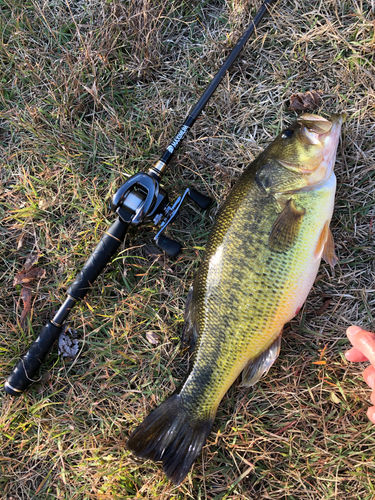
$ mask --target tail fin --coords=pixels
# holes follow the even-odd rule
[[[162,461],[165,474],[174,484],[179,485],[183,481],[201,450],[212,428],[213,419],[209,419],[198,422],[192,422],[192,418],[179,407],[179,394],[174,394],[146,417],[142,424],[138,426],[131,436],[127,444],[128,448],[138,457],[155,461]]]

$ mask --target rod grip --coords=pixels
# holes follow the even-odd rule
[[[75,280],[67,291],[68,295],[75,299],[82,299],[86,294],[98,276],[102,271],[106,265],[111,259],[118,249],[123,241],[129,224],[117,219],[116,221],[103,236],[91,255],[80,272],[78,274]]]
[[[34,378],[45,358],[58,338],[63,328],[56,326],[49,322],[44,327],[37,338],[30,347],[26,354],[20,359],[7,379],[4,387],[6,392],[13,396],[19,396],[35,381]]]
[[[68,291],[68,297],[54,317],[52,321],[46,324],[35,341],[30,347],[25,355],[20,359],[11,373],[6,380],[4,388],[7,393],[14,396],[19,396],[35,381],[34,378],[41,365],[54,344],[60,335],[63,323],[68,315],[76,300],[85,296],[92,284],[115,253],[125,238],[129,223],[117,219],[103,236],[93,253],[89,258]]]

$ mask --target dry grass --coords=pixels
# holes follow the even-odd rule
[[[375,497],[375,429],[365,417],[370,393],[361,378],[361,367],[349,365],[341,353],[348,346],[344,329],[353,322],[374,329],[374,256],[375,128],[374,15],[370,3],[359,0],[304,1],[278,0],[273,16],[264,21],[190,133],[164,180],[174,197],[188,184],[210,194],[220,204],[244,165],[251,161],[293,115],[286,107],[292,93],[320,89],[324,91],[322,113],[345,111],[349,114],[337,160],[338,193],[332,226],[340,261],[333,274],[324,264],[303,311],[286,327],[280,357],[268,376],[251,391],[235,384],[224,398],[204,452],[180,489],[167,482],[158,464],[137,462],[125,448],[127,436],[137,423],[178,385],[186,370],[187,358],[178,350],[186,295],[218,206],[205,215],[188,205],[173,228],[173,234],[186,248],[178,261],[164,268],[147,256],[142,245],[152,239],[152,227],[142,227],[135,238],[129,235],[122,250],[69,321],[80,338],[80,355],[74,362],[62,360],[54,350],[43,369],[51,374],[20,399],[2,398],[0,424],[0,499],[125,499],[129,498],[188,499],[371,499]],[[0,0],[0,56],[1,230],[0,372],[5,378],[20,355],[64,299],[66,289],[112,219],[107,210],[108,200],[126,176],[149,167],[159,156],[224,59],[260,3],[243,0],[195,2],[165,0],[81,1]],[[40,253],[39,264],[48,276],[33,286],[33,309],[25,329],[20,328],[20,290],[13,287],[13,279],[30,253]],[[157,333],[160,342],[156,347],[145,340],[148,330]],[[316,314],[327,296],[333,299],[322,314]]]

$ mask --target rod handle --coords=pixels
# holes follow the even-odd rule
[[[76,300],[81,299],[85,296],[98,276],[116,252],[124,240],[129,224],[118,218],[116,221],[105,233],[89,258],[86,262],[67,292],[69,296]]]
[[[63,323],[69,314],[76,301],[84,297],[92,284],[118,249],[125,237],[129,224],[118,218],[106,232],[78,275],[68,291],[68,297],[50,322],[45,325],[37,338],[30,347],[25,355],[20,359],[7,379],[4,387],[6,392],[13,396],[19,396],[35,381],[34,378],[47,355],[60,335]]]
[[[61,326],[55,326],[49,321],[44,327],[37,338],[30,347],[25,355],[20,359],[7,379],[4,386],[6,393],[7,393],[13,396],[19,396],[35,381],[34,378],[45,358],[58,338],[62,330]]]

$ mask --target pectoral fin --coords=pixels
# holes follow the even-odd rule
[[[319,238],[316,249],[314,253],[315,257],[318,258],[322,257],[333,269],[338,260],[334,250],[334,240],[331,231],[329,227],[329,221],[326,221]]]
[[[279,354],[281,345],[281,332],[274,342],[264,351],[258,356],[250,361],[243,371],[242,376],[242,384],[246,386],[252,386],[259,381],[262,376],[268,372],[274,362],[277,358]]]
[[[304,209],[298,209],[295,205],[293,199],[290,199],[285,207],[273,225],[269,238],[269,247],[275,251],[282,252],[291,248],[295,242],[298,236],[305,211]]]

